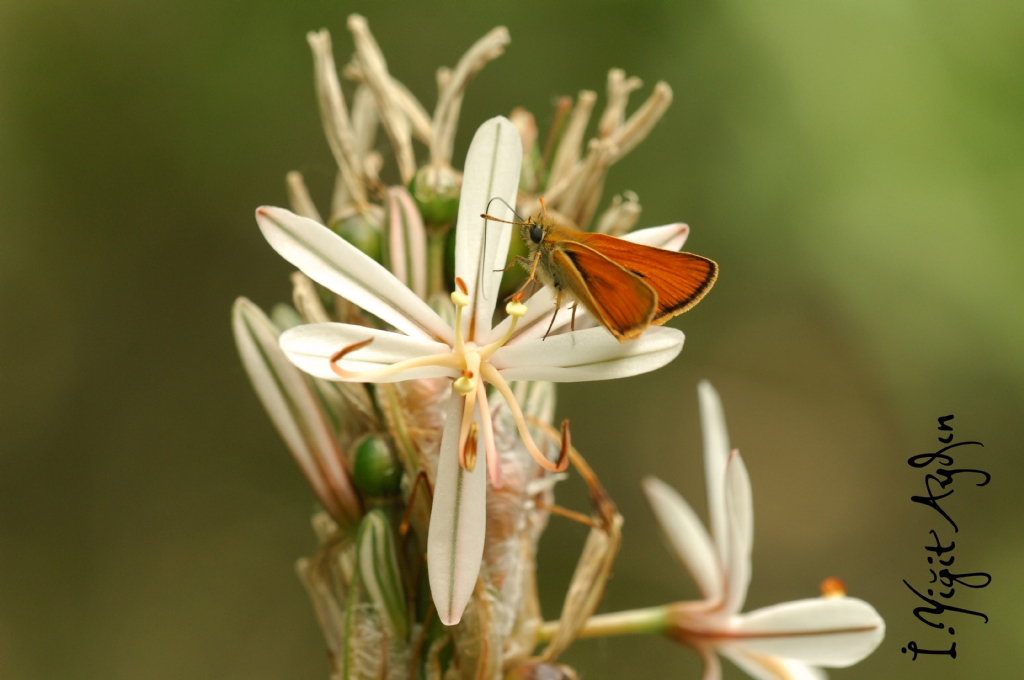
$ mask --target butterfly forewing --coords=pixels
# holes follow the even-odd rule
[[[603,234],[593,233],[580,233],[579,238],[582,243],[632,273],[642,278],[657,293],[657,308],[651,323],[659,325],[694,306],[710,289],[717,278],[718,266],[714,261],[697,255],[636,244]]]
[[[564,284],[580,301],[620,342],[637,337],[653,321],[658,305],[658,297],[654,289],[642,278],[632,273],[595,250],[577,242],[563,241],[552,253],[553,264],[566,275]]]

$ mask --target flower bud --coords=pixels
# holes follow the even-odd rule
[[[368,211],[364,213],[356,213],[340,216],[332,220],[329,227],[333,231],[367,255],[379,262],[381,261],[381,239],[382,217],[374,211]]]
[[[353,475],[355,485],[365,496],[374,497],[394,495],[399,493],[402,473],[402,468],[387,437],[379,435],[370,435],[361,440],[356,447]]]
[[[462,179],[460,175],[448,165],[439,165],[428,164],[419,169],[409,185],[409,189],[425,222],[429,225],[440,227],[450,224],[457,216]]]

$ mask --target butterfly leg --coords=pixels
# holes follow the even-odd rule
[[[547,338],[551,331],[561,305],[563,293],[559,289],[556,296],[555,309],[552,315],[551,321],[548,328],[545,333],[542,339],[543,341]]]
[[[536,271],[539,263],[540,255],[539,250],[534,257],[528,278],[516,292],[520,293],[524,291],[527,285],[536,280]]]
[[[571,319],[570,330],[573,331],[575,330],[575,318],[578,302],[574,302],[571,309]]]
[[[494,273],[501,272],[506,272],[514,267],[515,265],[524,263],[528,264],[530,263],[530,259],[523,256],[517,255],[511,263],[503,269],[499,269],[493,270]]]

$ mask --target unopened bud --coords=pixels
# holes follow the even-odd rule
[[[821,582],[820,588],[823,597],[828,598],[840,598],[846,596],[846,589],[844,583],[839,579],[835,577],[830,577]]]
[[[399,492],[401,484],[402,468],[387,437],[379,435],[370,435],[359,442],[356,448],[353,470],[354,484],[365,496],[376,497],[395,495]]]
[[[445,226],[451,223],[457,216],[462,179],[460,175],[448,165],[437,166],[429,164],[419,168],[408,187],[426,224],[437,227]]]
[[[378,262],[381,262],[381,242],[382,214],[376,214],[377,211],[367,211],[337,218],[329,224],[330,229],[364,253]]]

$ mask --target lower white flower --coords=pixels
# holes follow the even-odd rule
[[[703,596],[702,600],[592,617],[579,637],[590,637],[651,632],[661,632],[697,650],[704,663],[703,680],[720,680],[721,668],[716,654],[724,655],[757,680],[819,680],[827,677],[820,667],[846,667],[859,662],[875,650],[884,637],[885,623],[875,609],[863,600],[846,597],[838,579],[828,579],[823,586],[824,597],[786,602],[741,614],[751,576],[751,553],[753,538],[753,508],[750,481],[739,451],[731,450],[719,396],[707,381],[699,385],[708,502],[711,534],[679,493],[653,476],[645,479],[642,486],[671,550],[690,573]]]
[[[512,229],[507,225],[489,225],[480,217],[493,197],[514,205],[520,171],[521,146],[517,130],[506,118],[497,117],[484,124],[475,135],[467,156],[456,234],[456,273],[459,289],[451,294],[457,311],[453,328],[388,270],[317,222],[278,208],[259,208],[256,219],[271,246],[308,276],[394,327],[396,332],[340,323],[304,324],[281,334],[280,345],[294,365],[319,378],[362,382],[387,382],[423,378],[451,377],[453,386],[436,475],[428,544],[428,566],[431,589],[440,620],[448,626],[458,622],[476,584],[484,544],[487,471],[494,486],[501,485],[485,384],[495,387],[508,404],[527,449],[544,469],[559,469],[534,444],[508,380],[581,381],[626,377],[654,370],[668,363],[682,350],[683,334],[672,328],[654,327],[638,339],[621,345],[601,327],[541,338],[537,322],[554,312],[549,296],[539,294],[524,304],[516,298],[506,308],[510,318],[492,329],[491,321]],[[686,237],[684,225],[647,230],[647,237],[672,246]]]

